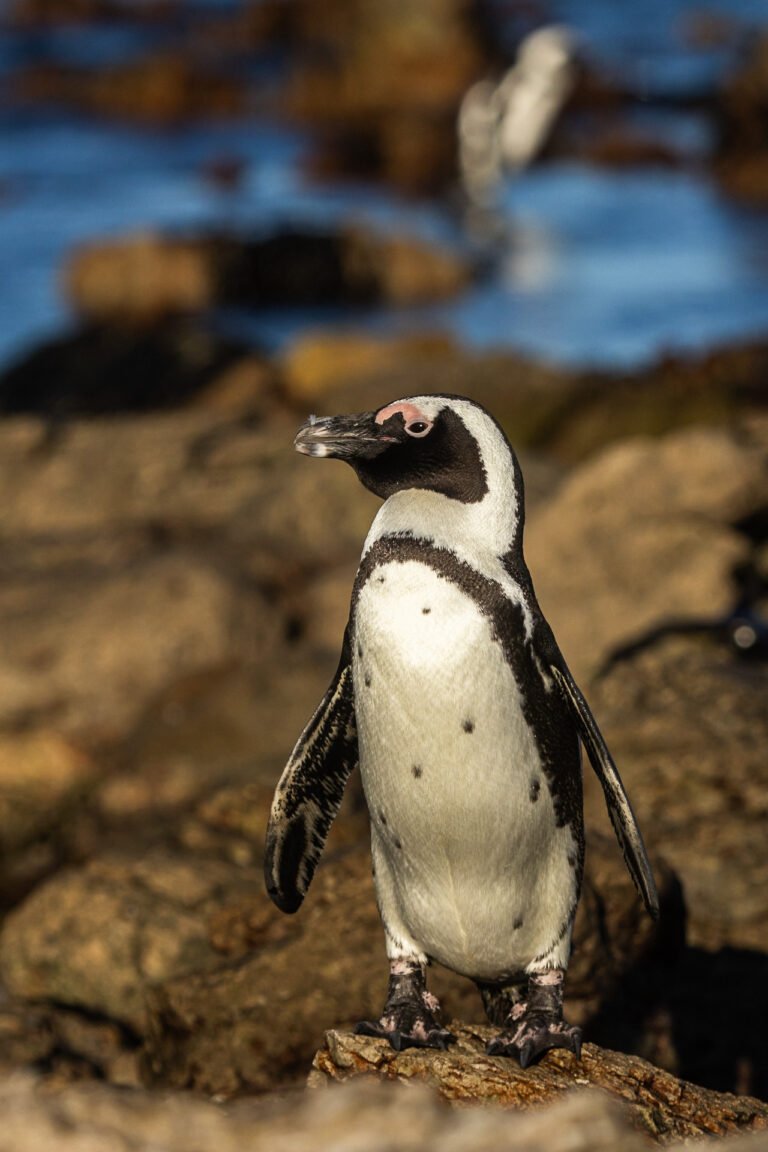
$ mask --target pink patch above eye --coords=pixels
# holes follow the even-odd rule
[[[431,423],[430,418],[424,415],[415,405],[405,402],[398,402],[390,405],[380,410],[375,417],[376,424],[382,424],[393,416],[399,413],[402,414],[405,424],[407,425],[415,421],[419,421]]]

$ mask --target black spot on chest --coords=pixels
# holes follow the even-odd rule
[[[381,537],[369,550],[358,569],[352,600],[353,627],[359,594],[381,564],[419,562],[458,588],[474,601],[480,611],[490,622],[492,639],[498,643],[519,687],[522,711],[536,743],[544,779],[552,799],[557,827],[571,825],[580,855],[583,838],[581,761],[578,733],[569,708],[552,679],[546,684],[541,671],[542,657],[536,646],[539,626],[548,627],[540,616],[525,565],[511,573],[530,606],[534,621],[533,637],[527,637],[522,605],[508,598],[500,584],[472,567],[447,548],[436,547],[430,542],[407,534]],[[531,780],[529,795],[531,803],[537,801],[540,790],[539,780]],[[469,735],[474,731],[474,721],[466,716],[462,722],[462,730]],[[546,651],[547,637],[542,637],[542,651]]]

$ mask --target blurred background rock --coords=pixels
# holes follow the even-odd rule
[[[570,1011],[593,1041],[633,1052],[709,1088],[768,1097],[768,1063],[757,1019],[768,1019],[768,665],[768,13],[762,0],[703,6],[691,0],[611,7],[593,0],[423,0],[422,4],[365,0],[7,0],[0,17],[0,1069],[28,1068],[58,1084],[84,1078],[230,1094],[283,1090],[304,1080],[324,1030],[374,1013],[386,979],[383,946],[370,884],[365,813],[353,787],[306,908],[288,920],[269,905],[259,876],[263,831],[275,778],[334,667],[359,550],[376,503],[341,466],[308,464],[291,452],[294,429],[307,413],[367,409],[407,393],[448,390],[480,399],[500,418],[522,458],[528,495],[528,557],[542,602],[613,746],[659,869],[665,914],[658,928],[644,921],[591,783],[586,798],[592,834],[570,986]],[[435,973],[449,1013],[477,1023],[481,1005],[465,982]],[[521,46],[554,25],[556,58],[541,65]],[[12,1107],[39,1106],[23,1081]]]

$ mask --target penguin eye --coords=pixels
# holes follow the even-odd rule
[[[417,438],[421,438],[427,435],[432,426],[430,422],[417,420],[411,422],[405,426],[405,431],[410,435]]]

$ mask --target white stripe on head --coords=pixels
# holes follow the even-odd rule
[[[434,421],[443,409],[450,408],[462,422],[476,443],[486,476],[487,492],[480,501],[465,504],[436,491],[411,488],[394,493],[384,503],[373,522],[364,547],[364,555],[376,540],[387,534],[406,532],[428,539],[437,546],[449,549],[472,566],[498,581],[510,597],[522,603],[522,595],[499,559],[521,541],[523,492],[518,486],[514,454],[499,427],[481,406],[462,398],[424,395],[404,398],[378,410],[375,419],[380,424],[400,411],[408,422],[415,420]]]

